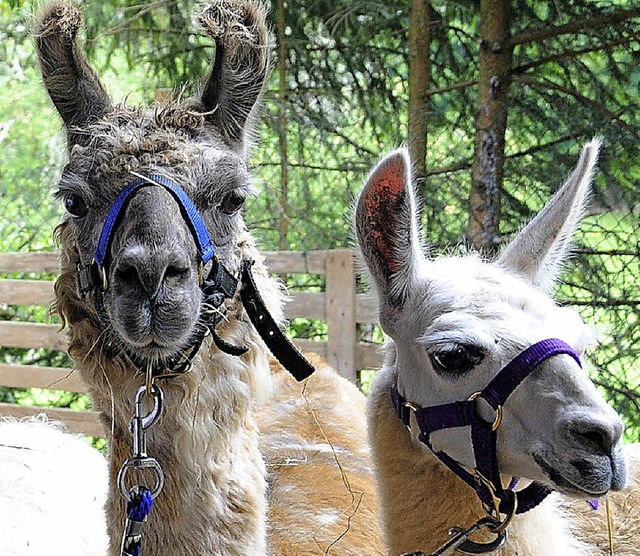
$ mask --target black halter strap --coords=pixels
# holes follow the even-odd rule
[[[281,330],[267,309],[258,290],[251,272],[252,262],[244,259],[241,269],[241,276],[242,288],[240,293],[245,310],[254,326],[273,355],[299,382],[307,378],[316,370],[309,361],[302,355]]]
[[[79,291],[83,295],[92,292],[100,320],[104,323],[108,322],[103,297],[108,288],[107,269],[110,248],[114,233],[134,195],[144,187],[157,186],[166,189],[178,204],[198,247],[201,269],[211,262],[211,268],[207,276],[202,278],[201,288],[203,293],[201,324],[182,351],[182,354],[154,365],[154,377],[159,378],[172,377],[189,371],[192,360],[209,333],[218,348],[229,355],[240,356],[247,352],[247,348],[230,344],[218,335],[216,326],[224,316],[219,309],[226,299],[234,298],[241,282],[241,298],[249,318],[271,352],[298,381],[308,378],[315,369],[294,346],[275,322],[263,302],[251,273],[252,261],[242,260],[239,278],[229,271],[218,258],[206,226],[197,208],[184,190],[172,180],[160,175],[139,175],[121,191],[111,208],[104,223],[92,261],[84,265],[79,258],[76,264]],[[128,356],[139,371],[145,372],[144,363],[132,350],[125,350]]]
[[[435,406],[421,408],[406,400],[393,385],[390,390],[391,401],[399,418],[409,427],[412,414],[420,432],[418,439],[428,447],[440,461],[462,480],[474,489],[488,513],[517,514],[523,513],[537,506],[553,489],[545,485],[534,482],[520,491],[514,492],[515,484],[504,489],[501,481],[496,449],[498,429],[502,419],[502,408],[507,399],[524,379],[539,365],[547,359],[558,354],[568,354],[581,366],[579,355],[566,343],[557,339],[546,339],[534,344],[519,354],[500,371],[484,390],[476,393],[466,400]],[[434,449],[430,440],[430,434],[442,429],[470,426],[476,468],[471,472],[446,453]],[[489,423],[481,417],[476,408],[476,398],[483,398],[496,413],[494,421]]]

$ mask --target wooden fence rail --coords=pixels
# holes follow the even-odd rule
[[[294,341],[303,352],[314,352],[323,356],[346,378],[357,383],[360,370],[379,368],[382,358],[378,344],[358,341],[358,323],[376,323],[375,308],[366,295],[357,293],[353,251],[346,249],[298,252],[266,252],[267,263],[271,271],[278,274],[310,274],[325,275],[325,292],[292,292],[284,312],[288,320],[299,317],[327,322],[327,340],[297,339]],[[0,308],[8,306],[49,306],[53,298],[53,280],[1,278],[7,274],[56,273],[58,269],[58,253],[0,253]],[[0,361],[0,387],[21,388],[34,387],[84,393],[84,386],[76,373],[71,369],[18,364]],[[0,320],[0,348],[44,349],[62,351],[66,350],[66,338],[59,325],[13,320]],[[0,404],[0,414],[22,417],[44,412],[53,419],[62,420],[71,431],[97,436],[102,434],[95,412]]]

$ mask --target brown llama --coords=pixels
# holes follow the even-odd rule
[[[44,84],[66,127],[69,157],[56,194],[68,211],[57,232],[62,248],[61,275],[56,285],[56,308],[66,324],[70,342],[69,351],[88,388],[95,409],[99,411],[109,443],[109,491],[106,504],[110,556],[119,554],[126,510],[118,474],[135,449],[129,425],[135,411],[161,416],[144,430],[146,446],[136,452],[156,459],[166,480],[141,531],[143,552],[154,555],[235,555],[378,554],[383,551],[365,433],[364,398],[357,389],[318,360],[318,372],[301,384],[277,366],[271,373],[269,353],[249,318],[241,299],[249,286],[235,283],[247,260],[261,297],[277,323],[283,322],[281,288],[272,280],[244,222],[240,207],[253,190],[247,163],[248,137],[268,71],[270,50],[264,5],[241,0],[220,0],[208,4],[197,18],[215,42],[213,69],[198,97],[145,109],[112,102],[77,44],[82,15],[74,5],[60,0],[46,8],[39,19],[36,40]],[[161,488],[160,472],[154,466],[127,474],[152,490]],[[209,234],[213,247],[200,237]],[[122,201],[114,216],[111,206]]]

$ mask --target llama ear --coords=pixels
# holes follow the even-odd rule
[[[82,14],[76,5],[62,1],[58,1],[48,6],[41,16],[37,25],[35,38],[39,61],[44,84],[51,99],[62,118],[67,129],[69,147],[83,140],[82,128],[91,122],[101,118],[111,106],[111,102],[97,75],[89,65],[77,43],[77,35],[82,25]]]
[[[230,145],[242,145],[245,137],[245,130],[250,127],[249,119],[260,96],[268,74],[270,51],[265,11],[261,4],[236,0],[223,2],[219,1],[210,3],[198,17],[200,25],[214,39],[216,48],[213,68],[205,86],[201,98],[207,121],[216,128]]]
[[[600,140],[596,138],[584,146],[578,164],[566,182],[543,209],[515,238],[507,247],[497,262],[529,279],[535,285],[546,292],[551,288],[559,273],[570,248],[572,237],[581,220],[588,197],[600,146]]]
[[[414,191],[411,184],[410,161],[406,150],[402,149],[393,152],[381,161],[373,170],[367,180],[358,200],[355,219],[356,234],[362,255],[379,291],[381,302],[397,308],[405,302],[413,283],[416,265],[423,258],[420,241],[418,237],[418,221]]]

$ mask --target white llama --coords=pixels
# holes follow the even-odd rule
[[[591,329],[570,309],[557,306],[547,294],[558,273],[583,210],[600,144],[596,139],[584,148],[578,166],[558,193],[528,226],[508,245],[497,262],[485,262],[477,255],[428,259],[422,246],[407,152],[402,149],[391,154],[372,171],[358,201],[355,224],[359,246],[377,292],[381,326],[390,337],[385,365],[374,380],[368,408],[369,433],[382,508],[382,523],[391,556],[413,551],[429,553],[445,547],[452,527],[468,528],[484,517],[483,526],[461,548],[512,556],[535,556],[600,554],[606,547],[589,545],[590,535],[582,530],[583,543],[571,533],[571,521],[561,509],[557,493],[543,500],[552,488],[571,498],[597,498],[624,488],[626,473],[621,441],[622,423],[615,411],[606,404],[581,366],[581,356],[594,339]],[[502,528],[508,529],[508,541],[498,549]],[[587,527],[588,515],[572,523]],[[506,514],[514,520],[500,528]],[[522,477],[518,485],[509,484],[512,477]]]
[[[105,458],[86,441],[76,436],[63,432],[59,425],[41,417],[20,421],[8,418],[0,419],[0,553],[4,556],[58,556],[69,555],[104,556],[107,540],[104,507],[107,490],[107,464]]]

